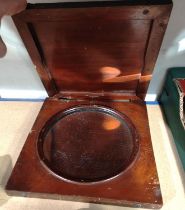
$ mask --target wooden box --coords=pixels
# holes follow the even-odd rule
[[[30,132],[8,182],[6,188],[9,194],[59,199],[64,199],[139,207],[160,208],[162,204],[162,198],[151,141],[146,108],[144,100],[168,21],[172,5],[171,1],[156,1],[129,1],[70,3],[44,4],[28,4],[26,10],[14,16],[13,19],[49,96],[46,100]]]

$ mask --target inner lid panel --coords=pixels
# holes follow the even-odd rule
[[[60,95],[75,92],[80,93],[85,93],[122,94],[130,96],[137,95],[143,99],[146,93],[161,44],[168,20],[172,5],[153,5],[149,6],[139,5],[124,5],[125,0],[117,6],[107,2],[102,5],[96,4],[81,5],[81,3],[75,3],[67,4],[63,3],[55,4],[28,4],[27,9],[19,14],[12,17],[14,21],[43,83],[47,91],[49,96]]]
[[[133,92],[135,91],[142,68],[144,59],[144,54],[148,35],[150,27],[150,20],[119,20],[119,18],[113,19],[106,21],[106,17],[100,18],[95,14],[88,14],[84,11],[77,17],[67,13],[65,18],[60,21],[51,21],[33,22],[29,27],[33,34],[34,33],[38,45],[53,79],[54,80],[58,91],[116,91],[125,90]]]

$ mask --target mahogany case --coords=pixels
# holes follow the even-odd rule
[[[49,96],[45,101],[41,110],[30,132],[7,184],[6,189],[9,194],[14,194],[59,199],[65,199],[114,204],[137,207],[160,208],[162,204],[162,198],[152,146],[146,108],[144,100],[168,21],[172,5],[171,1],[164,0],[162,4],[154,0],[149,3],[142,1],[135,3],[130,1],[71,3],[43,4],[28,4],[26,10],[14,16],[13,19]]]

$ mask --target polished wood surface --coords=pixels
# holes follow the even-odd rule
[[[141,102],[100,102],[78,101],[67,102],[56,99],[48,99],[44,104],[23,148],[19,158],[6,187],[8,193],[16,195],[32,196],[59,199],[66,199],[90,202],[107,203],[111,204],[131,206],[135,207],[139,206],[153,208],[159,208],[162,204],[162,200],[158,177],[151,142],[147,114],[145,105]],[[44,166],[37,151],[37,146],[40,133],[48,121],[59,112],[65,111],[76,106],[81,106],[84,105],[92,107],[103,106],[107,107],[128,117],[131,121],[139,136],[139,150],[134,161],[130,163],[128,168],[120,173],[114,178],[98,182],[93,182],[87,183],[67,181],[56,176]],[[95,143],[96,145],[97,158],[98,156],[98,150],[109,151],[107,144],[118,145],[119,141],[111,142],[106,142],[105,140],[109,141],[109,137],[103,138],[102,130],[97,129],[97,136],[91,144]],[[109,130],[112,129],[117,132],[117,123],[110,123],[110,118],[104,117],[104,121],[94,119],[94,125],[88,129],[93,130],[97,125]],[[85,141],[89,141],[89,133],[87,128],[83,133],[84,145]],[[75,146],[67,141],[66,140],[64,150],[66,150],[66,147],[71,150]],[[71,132],[65,135],[77,135],[79,132],[75,133],[75,129],[71,129]],[[58,129],[62,132],[61,126],[65,126],[62,121]],[[64,156],[63,155],[59,155],[58,159],[63,160]],[[83,124],[83,120],[79,117],[79,123]],[[57,147],[61,147],[59,137]],[[53,154],[46,152],[47,156]],[[106,157],[111,160],[111,155]],[[92,153],[89,151],[88,158]],[[94,168],[94,172],[96,175],[96,168]],[[120,135],[120,141],[123,140]],[[87,126],[86,122],[83,126]],[[77,147],[82,146],[82,143]],[[123,148],[126,145],[122,144]],[[45,148],[47,152],[49,150]]]
[[[111,92],[95,92],[71,91],[62,91],[64,92],[55,95],[54,98],[58,99],[69,100],[88,100],[105,101],[123,101],[121,102],[128,101],[139,101],[143,100],[141,99],[133,93],[128,93],[127,91],[119,93]]]
[[[57,22],[39,22],[33,23],[32,28],[37,35],[40,44],[42,48],[45,60],[59,92],[66,91],[95,91],[113,91],[128,90],[128,92],[134,92],[137,86],[138,81],[143,63],[142,57],[144,53],[147,37],[149,31],[150,21],[146,20],[146,21],[127,20],[123,21],[115,20],[111,21],[111,20],[105,22],[100,13],[92,16],[85,9],[77,19],[75,18],[77,14],[74,14],[74,19],[71,17],[70,12],[66,13],[66,21],[65,19],[61,25]],[[135,74],[135,77],[127,77]],[[110,14],[108,10],[106,14]],[[126,29],[128,33],[124,33]]]
[[[1,24],[1,20],[3,16],[7,15],[11,15],[11,16],[20,12],[26,8],[27,2],[26,0],[5,0],[7,1],[3,0],[0,0],[0,26]],[[6,46],[1,37],[0,35],[0,57],[2,57],[6,54],[7,48],[6,50]]]
[[[105,6],[96,6],[96,4],[86,7],[79,4],[65,4],[29,5],[27,9],[13,18],[31,57],[45,86],[48,93],[51,96],[68,91],[89,92],[112,92],[116,93],[125,92],[136,94],[142,98],[145,96],[166,27],[171,9],[171,5],[168,0],[169,4],[157,5],[131,5],[124,5]]]
[[[158,1],[151,1],[153,5],[148,4],[147,1],[141,0],[139,4],[128,1],[119,2],[46,4],[29,5],[25,11],[13,17],[21,36],[43,82],[50,97],[45,102],[30,133],[11,175],[6,187],[9,194],[50,198],[76,200],[88,202],[105,203],[136,207],[160,208],[162,204],[162,197],[152,147],[147,115],[146,107],[143,101],[150,81],[172,6],[170,1],[164,1],[160,6]]]

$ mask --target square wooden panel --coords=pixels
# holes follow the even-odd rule
[[[171,0],[167,0],[159,5],[159,1],[150,1],[150,4],[142,0],[134,2],[127,1],[103,2],[85,2],[50,4],[29,4],[26,10],[14,16],[13,19],[43,83],[50,97],[55,95],[73,91],[102,93],[110,92],[126,94],[134,94],[144,99],[151,77],[168,21],[170,13],[172,7]]]
[[[90,102],[86,101],[76,102],[67,102],[54,99],[48,99],[44,104],[30,133],[22,150],[15,167],[7,184],[6,189],[9,194],[14,194],[28,196],[32,196],[59,199],[64,199],[112,204],[123,205],[135,207],[140,207],[158,208],[162,206],[162,198],[152,147],[149,129],[146,107],[144,103],[140,102]],[[51,117],[56,116],[57,113],[76,107],[83,106],[94,107],[99,106],[108,107],[121,113],[129,118],[135,128],[138,135],[139,148],[135,158],[126,169],[113,178],[98,182],[91,182],[87,183],[79,182],[73,182],[56,176],[44,166],[42,161],[38,153],[38,147],[39,135],[43,132],[43,128]],[[84,140],[86,140],[89,132],[84,130]],[[94,121],[94,125],[92,123],[92,127],[98,123],[99,122]],[[79,121],[84,122],[79,116]],[[71,129],[72,135],[76,134]],[[100,137],[98,141],[102,141]],[[108,155],[106,159],[110,159]],[[114,150],[112,147],[112,154]]]

